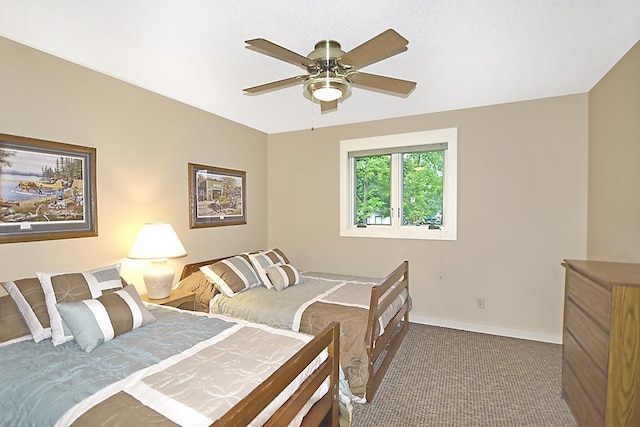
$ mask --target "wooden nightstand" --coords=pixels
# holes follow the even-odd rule
[[[150,299],[146,293],[141,296],[142,301],[168,306],[180,308],[195,311],[195,306],[196,300],[195,293],[187,291],[172,289],[170,293],[169,297],[162,299]]]

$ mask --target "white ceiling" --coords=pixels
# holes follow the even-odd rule
[[[0,0],[0,35],[152,91],[268,133],[274,133],[509,102],[587,92],[640,38],[640,0],[395,0],[306,1],[296,0],[57,0]],[[417,87],[406,99],[354,88],[351,96],[339,105],[338,111],[320,115],[319,107],[302,96],[302,85],[253,96],[243,94],[241,89],[305,73],[300,68],[244,48],[244,40],[261,37],[306,56],[318,40],[330,38],[339,41],[346,52],[390,27],[409,40],[409,51],[366,67],[364,71],[418,82]]]

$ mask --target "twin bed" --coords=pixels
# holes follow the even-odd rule
[[[150,309],[157,319],[154,323],[121,336],[88,354],[83,352],[72,342],[55,347],[48,343],[24,341],[0,348],[2,371],[0,378],[0,424],[15,426],[52,426],[57,425],[102,426],[159,425],[246,426],[255,418],[255,425],[287,425],[291,419],[298,423],[305,414],[305,425],[338,425],[337,388],[322,383],[327,377],[338,378],[337,358],[328,355],[337,350],[333,345],[338,329],[331,328],[311,341],[298,334],[287,335],[275,330],[246,322],[234,322],[211,316],[197,316],[164,308]],[[295,391],[297,400],[282,404]],[[306,379],[307,389],[295,389]],[[272,355],[269,359],[258,356],[267,352]],[[318,370],[313,378],[309,370]]]
[[[340,362],[356,402],[371,401],[403,339],[409,327],[409,313],[410,307],[408,262],[404,261],[383,279],[314,272],[299,272],[299,282],[281,289],[268,289],[265,284],[246,288],[230,296],[224,292],[216,291],[210,283],[212,278],[206,274],[209,268],[237,256],[191,263],[185,266],[177,287],[196,292],[197,302],[202,310],[281,328],[316,335],[332,321],[338,321],[341,327]],[[272,264],[291,265],[285,254],[276,249],[262,252],[270,255]],[[265,264],[265,260],[249,255],[254,264]],[[261,282],[265,282],[270,277],[261,277]]]
[[[408,266],[405,261],[382,281],[335,275],[307,274],[289,290],[301,297],[306,283],[325,290],[304,304],[307,308],[317,305],[330,309],[331,318],[322,318],[322,310],[302,313],[295,329],[216,314],[191,312],[141,303],[134,289],[119,278],[119,266],[78,273],[50,274],[3,284],[10,296],[0,287],[0,418],[2,425],[130,425],[134,424],[243,426],[248,425],[349,425],[351,391],[341,376],[341,368],[351,384],[350,363],[342,361],[342,346],[362,339],[366,353],[364,375],[361,366],[352,370],[363,376],[364,390],[360,397],[371,399],[408,327]],[[180,284],[199,282],[199,267],[212,264],[208,261],[186,266]],[[363,305],[361,292],[342,300],[340,295],[354,285],[367,290],[369,302]],[[225,298],[213,296],[208,305],[223,304]],[[342,316],[336,308],[346,308],[349,314]],[[342,329],[356,331],[357,339]],[[246,298],[248,290],[233,296]],[[87,320],[87,307],[95,311]],[[103,326],[106,318],[111,326]]]

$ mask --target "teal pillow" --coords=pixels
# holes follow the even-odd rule
[[[75,302],[55,304],[64,322],[71,332],[76,341],[84,351],[91,352],[101,344],[127,332],[155,321],[155,317],[148,311],[142,302],[134,286],[128,285],[124,289],[92,299]]]

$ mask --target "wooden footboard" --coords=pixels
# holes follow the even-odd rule
[[[338,388],[339,384],[339,342],[340,332],[338,323],[333,322],[255,389],[212,425],[218,427],[235,427],[246,426],[298,376],[326,347],[329,355],[327,359],[304,381],[300,387],[289,399],[267,422],[264,426],[287,426],[326,378],[330,377],[330,388],[328,392],[320,401],[316,402],[304,418],[303,426],[325,426],[338,427],[339,420]]]
[[[371,402],[391,362],[408,330],[410,302],[409,295],[409,283],[408,260],[404,262],[378,284],[372,288],[366,338],[369,368],[369,378],[366,389],[366,401]],[[378,336],[380,316],[384,313],[394,300],[405,289],[407,297],[400,309],[389,322],[382,335]]]

